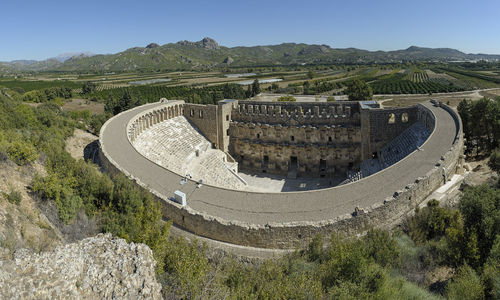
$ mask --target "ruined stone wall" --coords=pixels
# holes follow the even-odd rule
[[[229,149],[231,154],[240,164],[240,168],[282,174],[289,172],[293,164],[292,159],[297,161],[297,174],[304,176],[322,176],[335,174],[339,175],[348,170],[356,170],[362,161],[370,158],[383,147],[420,119],[417,106],[402,108],[384,108],[362,107],[361,102],[293,103],[242,101],[233,111],[229,134],[231,139]]]
[[[273,143],[269,144],[256,141],[233,141],[232,144],[239,150],[240,156],[236,157],[240,163],[238,168],[258,171],[264,173],[284,174],[290,170],[291,157],[297,157],[297,174],[307,176],[325,177],[344,176],[349,168],[358,167],[360,152],[360,147],[333,147],[326,144],[318,145],[312,144],[278,145]]]
[[[207,105],[186,103],[183,106],[183,115],[198,128],[203,135],[218,149],[219,142],[218,138],[219,134],[217,123],[218,122],[217,109],[218,107],[215,105]]]
[[[230,127],[231,145],[230,151],[240,163],[240,169],[249,169],[280,174],[288,172],[291,164],[291,157],[297,157],[297,174],[311,176],[344,175],[348,168],[356,167],[360,160],[360,153],[361,131],[359,127],[346,127],[322,125],[318,127],[310,125],[305,126],[289,126],[236,122],[232,122]]]
[[[232,122],[230,128],[230,137],[233,139],[266,143],[273,143],[289,145],[312,144],[323,145],[328,145],[335,147],[347,146],[353,144],[361,143],[361,132],[360,127],[350,127],[321,125],[317,126],[313,125],[294,126],[292,125],[280,124],[276,125],[256,123]]]
[[[342,125],[359,126],[360,122],[360,111],[359,102],[355,101],[329,102],[315,102],[311,103],[299,102],[271,102],[251,101],[240,101],[232,113],[232,120],[239,122],[246,122],[268,124],[307,125]]]
[[[285,174],[295,167],[298,175],[305,176],[324,176],[339,173],[343,175],[350,168],[356,168],[361,161],[360,150],[361,137],[359,102],[325,103],[293,103],[242,101],[232,111],[232,121],[229,128],[230,142],[230,152],[240,164],[240,168],[280,174]]]
[[[218,123],[217,123],[219,135],[218,139],[219,149],[224,152],[228,153],[229,149],[230,139],[230,124],[232,117],[232,111],[236,108],[238,104],[238,100],[224,100],[219,102],[217,108],[218,119]]]
[[[370,158],[372,154],[378,152],[380,149],[393,140],[412,125],[419,120],[418,109],[416,105],[411,107],[397,108],[375,108],[363,109],[361,114],[362,124],[363,140],[362,159],[364,160]]]

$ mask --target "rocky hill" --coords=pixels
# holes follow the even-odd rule
[[[176,44],[181,45],[186,45],[198,47],[211,50],[216,50],[220,49],[219,44],[214,40],[210,38],[206,37],[200,41],[196,42],[186,41],[180,41]]]
[[[53,251],[40,253],[32,253],[26,249],[16,250],[13,260],[0,260],[0,295],[5,299],[148,299],[161,299],[161,287],[155,277],[155,264],[152,252],[146,245],[129,243],[122,239],[115,239],[109,234],[101,234],[94,237],[85,239],[79,242],[60,246]]]
[[[491,60],[500,60],[500,55],[474,54],[467,54],[454,49],[446,48],[425,48],[414,46],[402,50],[390,51],[370,51],[353,48],[332,48],[327,45],[314,45],[290,43],[275,45],[243,47],[227,47],[221,46],[213,39],[207,37],[197,42],[183,41],[161,45],[152,43],[144,47],[135,47],[115,54],[103,55],[76,55],[62,62],[58,60],[11,62],[0,65],[0,71],[9,71],[7,67],[19,71],[123,71],[146,70],[175,70],[204,69],[219,66],[223,67],[228,65],[226,58],[231,57],[231,67],[239,67],[271,65],[329,64],[334,63],[385,63],[407,61],[446,61],[486,59]]]

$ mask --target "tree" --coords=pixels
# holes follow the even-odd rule
[[[248,98],[252,97],[252,86],[250,85],[248,85],[247,91],[245,93],[245,97]]]
[[[252,96],[255,96],[261,93],[261,90],[260,85],[258,79],[255,79],[253,83],[252,84]]]
[[[310,82],[309,81],[305,81],[303,84],[303,90],[304,92],[302,93],[307,94],[309,93],[310,86]]]
[[[472,268],[466,265],[464,265],[458,269],[458,274],[454,276],[453,280],[447,285],[446,290],[446,295],[448,299],[484,299],[484,288],[479,278]]]
[[[323,257],[323,240],[321,235],[317,234],[312,240],[309,244],[307,253],[309,261],[313,262]]]
[[[113,109],[113,114],[115,115],[132,107],[133,107],[132,98],[132,97],[129,91],[127,90],[125,90],[122,96],[115,105]]]
[[[375,262],[383,267],[390,266],[398,266],[400,263],[400,255],[396,241],[390,236],[388,231],[384,231],[379,229],[370,229],[362,240],[364,244],[365,248],[365,255],[373,259]]]
[[[479,261],[481,264],[485,262],[494,242],[496,236],[500,234],[500,190],[492,188],[484,184],[483,185],[467,188],[462,196],[459,206],[460,211],[463,215],[464,227],[466,234],[466,241],[470,241],[476,238],[478,247]],[[474,260],[468,260],[467,263],[475,268]],[[465,242],[462,239],[462,244]]]
[[[497,150],[493,151],[490,157],[488,162],[488,166],[494,171],[498,173],[500,173],[500,149],[495,149]]]
[[[358,79],[355,79],[347,86],[346,93],[348,96],[349,100],[368,100],[372,99],[373,95],[372,89],[371,88],[367,83],[363,81]]]
[[[94,82],[88,81],[84,83],[82,87],[82,94],[89,94],[95,92],[97,90],[97,86]]]
[[[313,79],[316,75],[316,74],[313,70],[309,70],[307,73],[307,77],[310,79]]]
[[[466,139],[468,140],[472,137],[471,124],[471,112],[472,102],[473,101],[464,99],[457,105],[457,110],[460,116],[462,121],[463,131]],[[466,150],[470,152],[470,149]],[[472,147],[467,147],[470,148]]]
[[[497,235],[496,239],[490,252],[489,257],[483,268],[483,272],[481,277],[485,287],[485,291],[487,299],[500,299],[500,235]]]

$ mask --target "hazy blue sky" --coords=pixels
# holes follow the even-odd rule
[[[397,0],[294,1],[260,1],[224,1],[210,0],[158,1],[136,0],[109,1],[105,0],[63,1],[39,0],[35,1],[5,0],[0,5],[0,61],[19,59],[43,59],[67,52],[86,51],[97,53],[114,53],[136,46],[144,46],[151,42],[162,44],[184,40],[196,41],[206,36],[213,38],[225,46],[275,44],[285,42],[297,42],[326,44],[336,48],[354,47],[371,50],[392,50],[406,48],[411,45],[430,47],[449,47],[472,53],[491,53],[500,54],[500,0],[455,1],[443,0],[421,0],[415,1]]]

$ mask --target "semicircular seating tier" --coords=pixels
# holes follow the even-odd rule
[[[231,169],[232,164],[226,161],[226,154],[220,150],[211,148],[211,142],[204,137],[195,126],[188,121],[184,116],[178,116],[156,124],[140,134],[133,142],[133,144],[137,151],[153,162],[182,176],[187,176],[192,179],[199,182],[201,180],[203,183],[230,189],[244,189],[245,185],[235,174]]]

